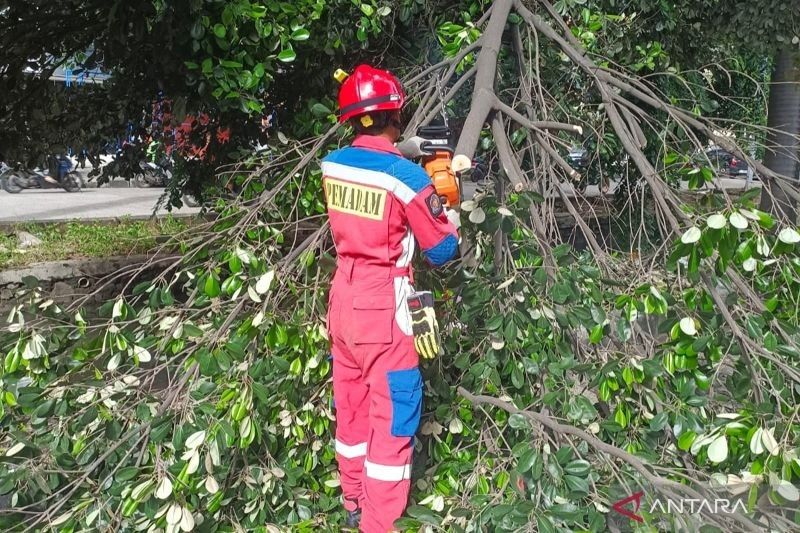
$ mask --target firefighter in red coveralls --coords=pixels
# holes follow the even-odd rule
[[[417,242],[428,262],[438,267],[453,258],[458,248],[458,233],[424,169],[405,158],[394,144],[401,135],[400,113],[405,97],[399,80],[389,72],[361,64],[344,80],[339,93],[340,121],[350,121],[357,135],[351,146],[330,153],[321,163],[330,224],[337,253],[337,267],[331,290],[328,312],[328,329],[332,345],[334,401],[337,421],[335,447],[348,524],[366,533],[388,533],[405,509],[409,493],[413,443],[422,411],[423,383],[419,368],[419,356],[434,357],[439,350],[432,300],[425,313],[408,309],[414,289],[411,284],[411,261]]]

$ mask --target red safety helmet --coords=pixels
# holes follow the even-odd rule
[[[356,67],[352,73],[344,80],[339,92],[339,121],[343,122],[353,117],[373,111],[384,111],[399,110],[404,106],[405,96],[401,83],[394,75],[387,71],[374,68],[368,65],[363,64]]]

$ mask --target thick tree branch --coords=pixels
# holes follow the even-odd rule
[[[455,157],[462,156],[471,161],[474,156],[481,132],[493,107],[495,98],[494,88],[496,77],[497,61],[501,46],[503,33],[512,5],[512,0],[498,0],[493,3],[491,15],[485,31],[482,37],[483,47],[477,61],[477,68],[471,108],[455,150]]]

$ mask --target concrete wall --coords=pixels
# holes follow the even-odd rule
[[[157,256],[137,255],[136,256],[84,259],[42,263],[27,267],[0,272],[0,313],[6,312],[17,303],[19,289],[25,288],[25,278],[32,277],[38,279],[42,294],[62,305],[68,304],[83,296],[92,294],[90,301],[103,302],[118,295],[130,280],[131,276],[135,274],[134,280],[129,286],[129,290],[138,282],[149,279],[180,257],[163,255]],[[149,260],[155,261],[141,272],[136,274],[136,270]]]

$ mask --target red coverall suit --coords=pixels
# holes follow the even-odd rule
[[[449,222],[428,176],[420,167],[405,159],[389,141],[381,137],[358,136],[352,145],[329,154],[321,163],[330,224],[337,252],[337,267],[331,290],[328,313],[328,329],[332,343],[334,399],[337,421],[335,444],[346,510],[362,509],[360,529],[367,533],[385,533],[393,530],[393,522],[403,514],[409,494],[413,441],[421,416],[423,388],[406,299],[413,290],[410,283],[410,264],[417,240],[429,262],[438,266],[451,259],[457,250],[457,229]]]

